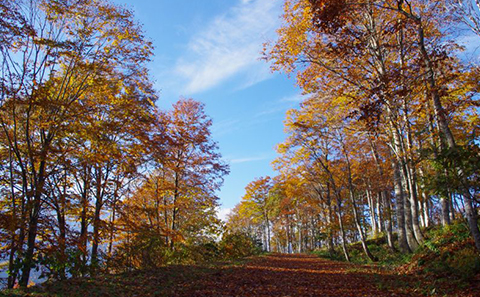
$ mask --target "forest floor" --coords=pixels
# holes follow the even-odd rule
[[[426,292],[421,290],[412,276],[400,276],[392,271],[382,270],[373,266],[368,266],[327,260],[309,255],[292,255],[272,254],[264,256],[253,257],[242,263],[232,264],[220,264],[205,266],[170,266],[154,270],[143,270],[115,275],[99,276],[95,278],[72,279],[61,282],[50,283],[30,288],[25,291],[0,292],[0,296],[80,296],[84,297],[105,296],[423,296],[427,295],[436,296],[435,292]],[[473,296],[463,289],[461,293],[454,293],[450,296]]]

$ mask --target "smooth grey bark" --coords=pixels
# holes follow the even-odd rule
[[[378,193],[376,198],[375,201],[376,210],[377,216],[377,228],[379,231],[380,232],[384,232],[383,215],[381,210],[382,208],[382,204],[381,193]]]
[[[384,218],[385,216],[384,224],[385,222],[386,227],[385,227],[387,235],[387,243],[389,247],[392,251],[396,251],[396,249],[394,245],[393,234],[393,228],[392,209],[391,205],[390,194],[386,191],[382,191],[381,193],[382,199],[384,202],[385,208],[385,213]]]
[[[336,211],[338,219],[340,229],[342,250],[346,261],[349,262],[351,261],[346,244],[346,236],[344,227],[343,222],[343,220],[341,212],[342,212],[341,204],[342,203],[337,200],[337,204]]]
[[[394,184],[396,200],[397,220],[398,237],[399,245],[400,250],[405,253],[411,252],[411,250],[407,240],[407,233],[405,224],[404,203],[404,199],[405,201],[403,190],[400,173],[398,168],[398,164],[396,162],[394,165]]]
[[[267,232],[267,251],[270,252],[271,252],[271,237],[270,222],[269,217],[266,210],[265,211],[265,217]]]
[[[378,228],[378,224],[375,206],[374,200],[369,190],[366,190],[365,193],[366,196],[369,209],[370,216],[371,218],[371,222],[372,232],[374,237],[378,236],[378,233],[380,228]]]
[[[407,226],[411,226],[411,229],[416,242],[420,244],[425,240],[422,234],[420,229],[419,216],[417,191],[416,187],[416,183],[414,177],[410,174],[411,170],[408,164],[404,162],[403,167],[403,179],[405,184],[405,188],[408,189],[408,200],[406,205],[410,206],[409,207],[408,212],[405,213],[409,216],[408,220],[411,220],[411,223],[408,223]]]
[[[418,243],[415,237],[413,229],[413,221],[412,217],[410,201],[408,197],[407,198],[408,193],[404,193],[404,207],[405,223],[407,239],[409,245],[411,250],[413,251],[417,249],[418,245]],[[407,189],[408,189],[408,185],[407,187],[406,184],[405,176],[402,175],[402,171],[400,169],[402,188]]]

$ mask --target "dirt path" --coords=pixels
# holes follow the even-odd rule
[[[410,294],[406,295],[384,290],[379,290],[377,282],[381,276],[367,272],[367,269],[361,269],[357,266],[345,263],[324,260],[316,257],[303,255],[272,255],[254,259],[246,265],[235,267],[226,268],[211,274],[207,278],[177,284],[170,293],[179,296],[413,296]]]
[[[320,296],[416,296],[410,293],[402,293],[379,289],[379,284],[389,282],[402,282],[410,285],[412,279],[403,279],[396,275],[385,272],[379,273],[366,267],[340,262],[329,261],[317,257],[304,255],[285,255],[275,254],[267,256],[253,258],[241,265],[185,266],[172,266],[151,270],[143,270],[114,275],[107,275],[90,278],[71,279],[62,282],[50,283],[30,288],[25,292],[0,292],[0,296],[73,296],[86,297],[109,296],[181,296],[185,297],[198,296]]]

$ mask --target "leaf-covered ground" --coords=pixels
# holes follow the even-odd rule
[[[399,276],[390,271],[380,271],[367,266],[362,266],[327,260],[313,256],[301,255],[273,255],[252,258],[244,264],[230,265],[217,265],[209,267],[201,266],[172,266],[154,270],[145,270],[116,275],[111,275],[88,279],[74,279],[30,288],[28,293],[10,292],[8,296],[80,296],[84,297],[105,296],[418,296],[425,293],[414,287],[409,285],[415,283],[415,279]],[[387,283],[403,284],[393,289],[388,289]]]

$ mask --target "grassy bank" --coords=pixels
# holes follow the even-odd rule
[[[397,287],[415,287],[418,292],[427,295],[459,295],[463,291],[480,290],[480,258],[469,232],[468,228],[464,222],[457,221],[453,224],[444,228],[440,226],[424,230],[425,242],[412,253],[404,254],[399,252],[397,247],[395,251],[388,247],[385,236],[368,240],[368,246],[373,255],[379,259],[374,264],[366,257],[360,243],[354,243],[348,247],[352,262],[362,264],[370,264],[380,269],[387,269],[396,271],[400,275],[407,275],[414,276],[415,283],[405,283],[393,280],[387,283],[379,283],[379,286]],[[343,255],[340,250],[330,254],[325,250],[320,250],[313,253],[321,257],[337,260],[344,261]]]

